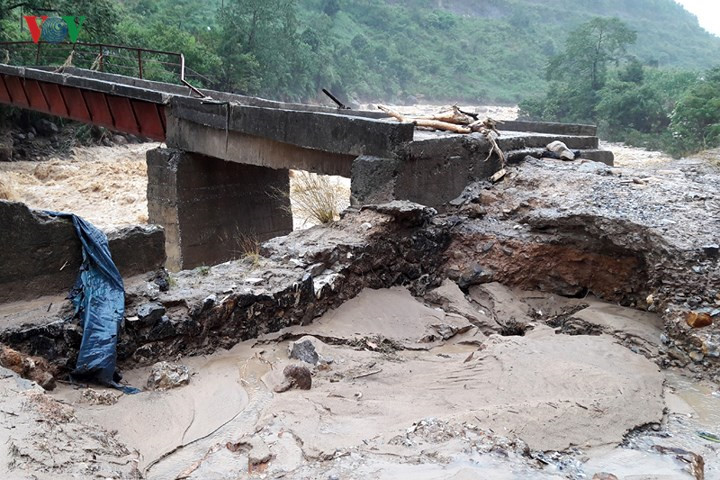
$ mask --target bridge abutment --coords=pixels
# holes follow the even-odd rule
[[[250,243],[288,234],[292,231],[292,218],[289,199],[289,173],[287,169],[277,169],[241,164],[174,149],[158,148],[147,152],[148,178],[148,207],[150,223],[161,224],[165,230],[168,269],[175,271],[205,265],[213,265],[246,255]]]

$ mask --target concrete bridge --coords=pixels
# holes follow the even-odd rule
[[[293,229],[288,197],[290,168],[351,178],[352,202],[358,204],[404,199],[439,208],[458,195],[469,182],[487,178],[500,168],[496,155],[486,161],[492,147],[481,134],[455,135],[416,130],[414,125],[384,118],[386,114],[279,102],[214,91],[198,91],[188,87],[75,68],[59,71],[41,67],[21,67],[0,64],[0,102],[18,107],[147,137],[166,144],[147,153],[149,221],[165,227],[169,269],[177,269],[214,264],[240,256],[243,236],[260,241],[288,233]],[[498,145],[513,162],[557,139],[564,141],[570,149],[583,150],[583,157],[612,164],[612,153],[599,151],[594,126],[512,121],[504,123]]]

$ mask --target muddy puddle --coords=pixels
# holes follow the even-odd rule
[[[699,478],[698,462],[703,462],[705,478],[720,478],[719,444],[700,436],[697,432],[720,433],[720,395],[713,384],[697,382],[677,372],[662,372],[653,361],[653,345],[659,346],[661,330],[656,316],[590,299],[565,299],[546,294],[513,291],[494,283],[467,296],[447,285],[421,302],[404,289],[368,290],[308,325],[292,327],[208,356],[176,359],[193,371],[188,386],[119,397],[114,405],[87,404],[81,387],[64,385],[51,395],[75,408],[79,420],[117,432],[115,438],[137,454],[138,468],[147,479],[303,478],[352,479],[512,479],[591,478],[598,472],[609,472],[621,479]],[[312,388],[275,393],[274,389],[284,381],[284,368],[290,364],[307,366],[312,372]],[[568,318],[596,325],[587,332],[560,333]],[[143,368],[125,373],[126,382],[143,388],[149,369]],[[502,335],[501,322],[509,317],[522,324],[521,335]],[[293,344],[301,349],[310,364],[289,356]]]

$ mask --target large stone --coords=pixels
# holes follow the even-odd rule
[[[35,126],[36,130],[40,135],[47,136],[53,135],[59,133],[59,129],[56,124],[49,120],[43,118],[35,122]]]
[[[147,388],[151,390],[165,390],[179,387],[188,384],[190,380],[190,372],[187,366],[163,361],[154,364],[147,382]]]
[[[169,270],[177,270],[217,264],[229,260],[243,257],[248,244],[284,235],[292,231],[292,217],[290,212],[288,171],[239,164],[171,149],[158,148],[147,152],[148,172],[148,206],[150,222],[160,224],[164,227]]]
[[[13,151],[14,142],[12,137],[9,132],[4,134],[0,134],[0,161],[12,161]]]

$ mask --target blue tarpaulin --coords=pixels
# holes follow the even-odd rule
[[[50,215],[71,220],[82,245],[83,262],[70,298],[75,308],[76,315],[80,316],[83,326],[83,337],[73,376],[92,378],[100,383],[120,389],[127,393],[138,393],[137,389],[120,385],[115,380],[118,334],[124,315],[124,286],[122,278],[111,257],[107,238],[104,233],[82,218],[72,214],[56,212],[44,212]]]

